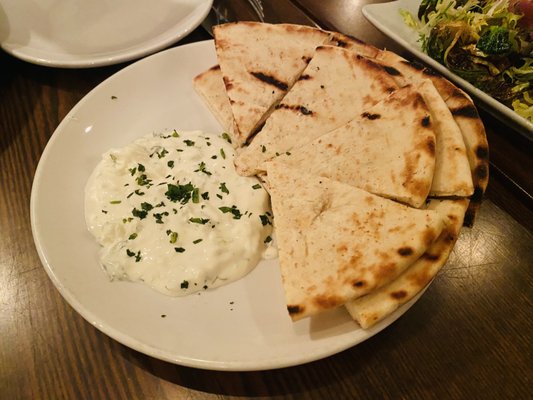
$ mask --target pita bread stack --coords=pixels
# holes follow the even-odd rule
[[[379,49],[339,33],[295,25],[240,22],[218,26],[215,30],[215,44],[219,64],[194,78],[194,87],[232,139],[237,151],[235,166],[239,175],[259,175],[270,193],[280,260],[280,270],[290,317],[296,321],[343,305],[362,328],[370,328],[425,289],[446,262],[463,225],[471,225],[488,182],[488,148],[483,126],[470,98],[448,81],[424,67],[414,64],[391,52]]]

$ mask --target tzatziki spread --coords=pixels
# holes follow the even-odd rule
[[[268,251],[271,245],[272,221],[268,194],[256,178],[238,176],[233,165],[234,151],[226,135],[218,136],[197,131],[181,132],[174,131],[167,134],[145,136],[124,147],[106,152],[90,177],[85,191],[85,215],[88,229],[101,246],[100,258],[103,267],[111,279],[142,282],[167,295],[180,296],[226,284],[242,277],[252,269]]]

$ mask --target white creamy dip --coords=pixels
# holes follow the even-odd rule
[[[85,197],[85,215],[88,229],[102,247],[100,256],[103,267],[111,279],[140,281],[167,295],[178,296],[219,286],[237,280],[254,268],[271,245],[272,221],[268,195],[256,178],[238,176],[233,165],[234,149],[223,137],[199,132],[173,132],[168,134],[143,137],[120,149],[113,149],[105,153],[87,183]]]

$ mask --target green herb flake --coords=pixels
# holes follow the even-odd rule
[[[195,240],[194,239],[193,244],[197,244],[203,241],[204,240],[200,238]]]
[[[138,171],[141,172],[145,172],[145,166],[139,163],[137,167]]]
[[[229,194],[229,191],[226,186],[225,182],[222,182],[219,187],[220,190],[224,193]]]
[[[209,192],[205,192],[201,194],[202,199],[207,200],[209,200]]]
[[[172,138],[173,137],[177,138],[180,137],[178,132],[175,130],[173,130],[172,134]]]
[[[189,147],[194,146],[195,144],[195,142],[187,139],[187,140],[182,141]]]
[[[189,282],[185,280],[180,284],[180,288],[183,289],[187,289],[189,286]]]
[[[272,237],[271,236],[267,236],[264,241],[265,245],[266,244],[272,241]]]
[[[221,134],[222,138],[226,140],[227,142],[231,144],[232,142],[231,138],[228,133],[225,132]]]
[[[176,243],[176,242],[178,238],[178,233],[170,230],[167,230],[167,234],[169,237],[169,242],[172,244]]]
[[[156,220],[156,223],[161,224],[165,223],[162,220],[164,216],[168,216],[170,214],[166,211],[162,213],[154,213],[153,215]]]
[[[262,214],[264,215],[259,215],[259,217],[263,226],[268,225],[272,225],[272,224],[268,216],[269,215]]]
[[[135,217],[139,217],[137,218],[142,219],[146,218],[147,214],[147,211],[141,210],[137,210],[139,209],[135,208],[132,211],[132,215]]]
[[[224,207],[219,207],[219,210],[224,213],[230,213],[233,215],[233,219],[240,219],[242,215],[235,205],[231,206],[233,207],[222,206]]]
[[[198,166],[198,169],[194,170],[194,172],[202,172],[209,176],[210,175],[212,175],[212,173],[206,170],[206,167],[205,162],[202,161]]]
[[[193,190],[194,190],[194,186],[190,183],[183,185],[179,184],[177,185],[171,184],[167,184],[167,190],[165,194],[166,197],[173,202],[180,202],[181,204],[185,204],[191,199]]]
[[[129,237],[128,239],[131,240],[133,240],[137,238],[138,234],[136,233],[132,233]]]
[[[200,199],[199,198],[199,190],[198,188],[194,188],[192,194],[192,199],[193,203],[199,203]]]
[[[173,168],[174,166],[174,162],[175,161],[171,160],[167,162],[167,166],[170,168]]]
[[[109,212],[107,211],[102,209],[101,211],[103,214],[107,214]]]
[[[266,151],[266,147],[263,145],[261,145],[261,149],[262,153],[265,153]]]
[[[206,219],[197,217],[193,217],[188,220],[192,223],[195,223],[205,225],[208,221],[209,223],[209,219]]]
[[[255,190],[261,189],[263,187],[259,184],[256,184],[251,187]]]
[[[226,156],[224,151],[221,147],[220,152],[220,154],[223,159],[226,159]]]
[[[141,259],[140,251],[139,251],[136,253],[134,252],[129,249],[127,249],[126,252],[129,257],[135,257],[135,262],[139,262]]]
[[[130,172],[131,176],[135,175],[137,168],[135,167],[131,168],[129,168],[128,171]]]
[[[184,251],[186,250],[182,247],[176,247],[174,248],[175,252],[180,253],[186,252]]]

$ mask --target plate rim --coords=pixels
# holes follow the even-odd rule
[[[142,342],[108,324],[99,323],[99,317],[88,309],[77,299],[75,295],[56,274],[54,268],[48,260],[46,251],[39,235],[40,228],[37,223],[38,217],[36,211],[36,207],[42,182],[41,178],[51,151],[55,144],[64,133],[64,126],[68,124],[69,118],[79,110],[91,97],[96,95],[108,82],[128,70],[134,68],[141,63],[149,64],[157,57],[164,57],[172,52],[178,52],[188,48],[213,46],[213,39],[178,46],[155,54],[137,61],[114,73],[86,94],[65,116],[51,136],[43,151],[35,172],[31,188],[30,205],[30,215],[31,229],[35,246],[40,260],[50,280],[68,304],[84,319],[107,336],[127,347],[148,356],[164,361],[183,366],[209,370],[230,371],[261,371],[296,366],[326,358],[362,343],[389,326],[404,314],[410,307],[416,303],[427,287],[411,300],[398,309],[394,313],[371,328],[365,330],[360,329],[353,329],[355,333],[362,330],[363,334],[352,335],[355,339],[345,340],[330,346],[324,351],[300,355],[300,357],[278,357],[260,361],[237,361],[205,360],[197,358],[180,356],[170,356],[167,351],[163,351],[154,346]]]
[[[175,27],[160,35],[155,36],[163,36],[162,39],[152,44],[148,43],[155,37],[146,38],[140,43],[125,49],[107,52],[102,55],[90,56],[85,56],[75,59],[54,58],[55,52],[45,51],[46,57],[32,54],[31,46],[17,46],[4,40],[0,41],[0,47],[7,53],[23,61],[38,65],[49,67],[74,69],[83,68],[91,68],[107,66],[138,59],[155,53],[162,50],[184,38],[200,25],[202,21],[206,18],[212,6],[214,0],[200,0],[202,3],[197,4],[192,12],[187,15],[184,19],[191,19],[185,25],[180,21],[176,22]],[[65,57],[69,53],[58,53]]]
[[[501,103],[473,85],[450,71],[445,67],[424,53],[419,46],[415,46],[397,32],[380,17],[385,11],[389,13],[397,8],[407,8],[412,7],[412,2],[404,0],[394,0],[394,1],[372,4],[368,4],[362,7],[362,12],[366,19],[380,31],[427,64],[452,81],[479,100],[480,107],[488,111],[496,114],[491,114],[503,123],[510,126],[530,140],[533,140],[533,123],[517,114],[515,111]]]

